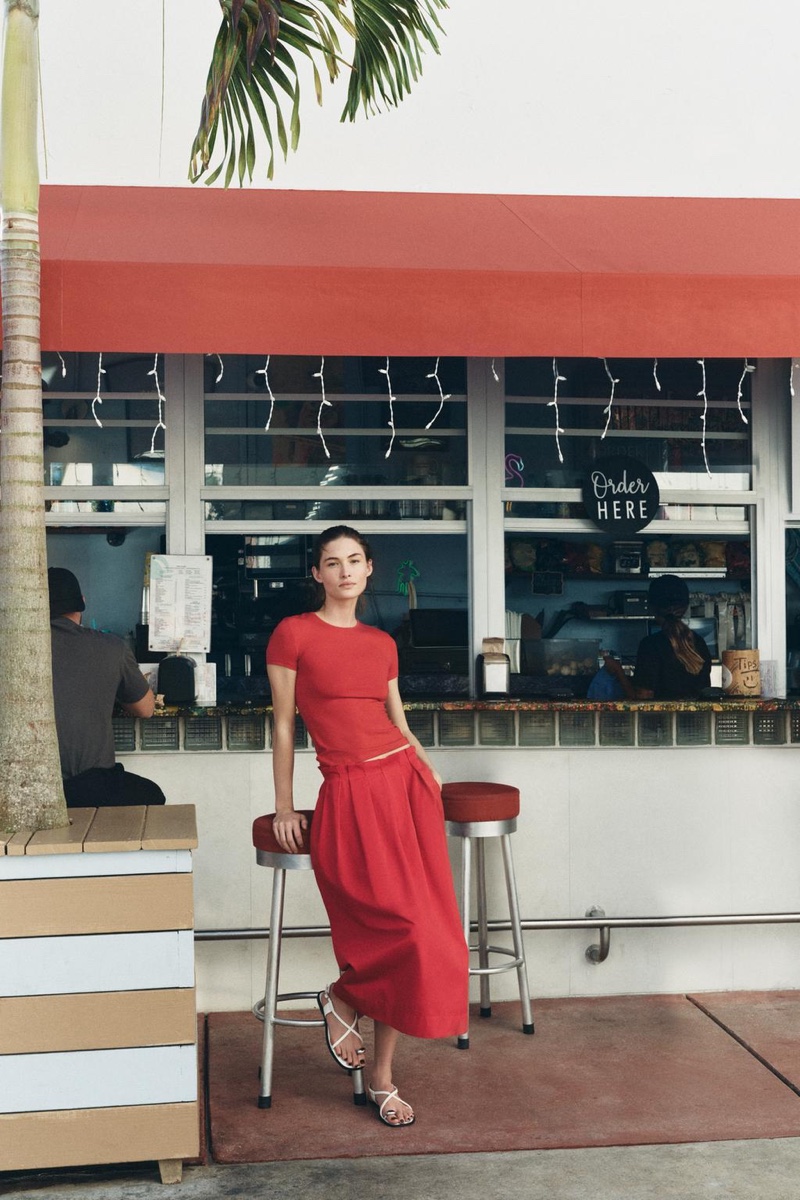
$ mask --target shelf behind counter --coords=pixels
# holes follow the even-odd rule
[[[419,699],[404,704],[411,730],[424,746],[433,749],[479,749],[483,747],[530,749],[577,749],[771,745],[789,747],[800,744],[800,699],[725,698],[699,701],[599,701],[514,698],[509,696],[495,699]],[[121,716],[114,719],[116,754],[196,751],[265,752],[270,750],[270,705],[229,704],[206,708],[160,708],[149,722]],[[296,733],[296,750],[314,752],[304,726],[298,717]]]

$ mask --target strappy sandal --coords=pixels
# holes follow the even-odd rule
[[[361,1069],[363,1062],[358,1066],[354,1066],[348,1063],[336,1050],[350,1033],[359,1036],[357,1024],[358,1019],[357,1014],[352,1024],[348,1024],[339,1014],[333,1005],[331,989],[333,985],[317,994],[317,1003],[323,1018],[326,1044],[331,1055],[340,1067],[348,1072]],[[333,1016],[345,1030],[338,1039],[333,1041],[326,1017],[329,1015]],[[365,1049],[362,1045],[357,1052],[361,1055],[365,1054]],[[323,997],[328,997],[324,1001]]]
[[[399,1122],[387,1120],[384,1114],[384,1109],[387,1114],[397,1116],[397,1109],[385,1107],[395,1098],[401,1103],[407,1103],[399,1097],[397,1087],[390,1091],[374,1090],[369,1087],[367,1089],[370,1101],[376,1111],[376,1115],[381,1122],[391,1128],[404,1128],[415,1124],[415,1116],[413,1115]],[[386,1097],[379,1103],[377,1097]]]

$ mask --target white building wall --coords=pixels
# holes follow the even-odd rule
[[[795,152],[796,115],[800,108],[800,74],[796,66],[800,10],[784,0],[675,0],[665,5],[632,0],[506,0],[495,6],[480,0],[450,0],[440,58],[426,54],[423,78],[399,110],[349,126],[337,123],[344,91],[328,92],[322,110],[317,108],[311,86],[306,90],[300,151],[277,168],[274,185],[281,188],[559,194],[795,197],[800,193],[800,159]],[[183,186],[219,14],[218,0],[165,0],[166,34],[163,139],[161,129],[161,0],[41,0],[41,52],[49,182],[58,184]],[[257,182],[266,187],[264,156]]]
[[[497,749],[430,751],[444,779],[483,778],[520,787],[521,815],[513,843],[522,919],[580,918],[597,905],[610,917],[800,912],[796,845],[800,844],[796,747],[711,748],[555,750]],[[800,928],[796,925],[614,930],[608,960],[599,966],[586,961],[585,949],[597,939],[596,931],[531,931],[525,937],[533,997],[800,987]],[[251,839],[251,820],[272,808],[271,754],[187,753],[125,755],[125,765],[158,781],[171,802],[193,802],[197,808],[200,845],[194,855],[197,929],[265,927],[268,921],[271,871],[256,866]],[[198,943],[198,1006],[201,1011],[245,1010],[263,994],[266,941]],[[319,990],[336,974],[329,939],[286,940],[281,990]],[[311,871],[287,877],[286,926],[316,926],[327,922]],[[320,780],[312,752],[297,753],[297,803],[312,808]],[[507,911],[499,854],[488,852],[490,919],[506,919]],[[512,971],[492,982],[495,999],[514,999],[517,978]],[[495,934],[492,939],[509,945],[508,935]]]

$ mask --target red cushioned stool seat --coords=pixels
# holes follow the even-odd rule
[[[441,789],[447,835],[461,840],[461,915],[465,937],[471,952],[478,952],[478,965],[469,967],[469,976],[478,976],[480,981],[480,1016],[491,1017],[490,977],[508,970],[516,970],[522,1011],[522,1029],[527,1035],[534,1032],[511,843],[520,810],[519,788],[508,785],[482,781],[446,782]],[[499,840],[502,856],[513,948],[489,944],[489,926],[486,875],[486,842]],[[477,912],[478,944],[470,944],[471,923],[470,912],[473,849],[476,857]],[[469,1029],[458,1037],[458,1048],[469,1048]],[[491,955],[504,956],[503,965],[490,965]]]
[[[442,792],[445,820],[466,823],[471,822],[509,820],[519,815],[520,809],[520,796],[519,789],[509,785],[485,782],[450,782],[443,785]]]
[[[266,814],[254,819],[252,830],[252,839],[255,849],[266,853],[279,854],[288,853],[278,844],[273,831],[273,823],[275,814]],[[304,851],[307,852],[313,810],[303,810],[300,815],[306,817],[309,823],[304,835]]]
[[[303,834],[303,850],[296,853],[290,853],[281,847],[275,837],[273,827],[275,814],[265,814],[253,820],[252,837],[258,865],[270,868],[273,872],[266,976],[264,997],[253,1006],[253,1012],[264,1024],[260,1073],[260,1088],[257,1102],[259,1108],[270,1108],[272,1104],[272,1082],[275,1047],[274,1031],[276,1026],[324,1026],[324,1019],[318,1018],[278,1016],[278,1005],[284,1001],[317,1000],[318,991],[278,993],[279,981],[286,877],[288,873],[307,872],[313,870],[309,848],[309,835],[314,811],[298,810],[308,820],[308,827]],[[362,1068],[352,1072],[354,1104],[366,1105],[366,1098]]]

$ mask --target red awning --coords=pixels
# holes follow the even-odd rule
[[[487,195],[43,186],[42,191],[43,345],[52,350],[306,354],[647,356],[788,356],[800,351],[800,200],[499,196]]]

